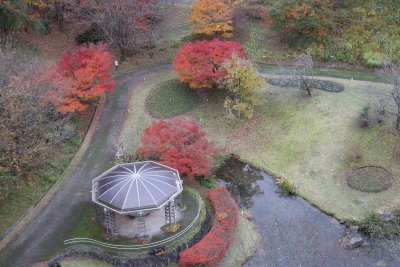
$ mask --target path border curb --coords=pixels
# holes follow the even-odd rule
[[[103,113],[106,100],[106,96],[104,94],[99,100],[93,117],[84,139],[81,145],[76,153],[71,160],[68,166],[58,180],[36,204],[14,227],[0,242],[0,251],[6,248],[8,244],[18,236],[23,230],[48,204],[52,200],[55,195],[64,184],[68,178],[76,168],[85,154],[89,146],[92,141],[98,127],[98,124]]]

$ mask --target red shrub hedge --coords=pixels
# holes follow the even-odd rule
[[[180,265],[184,267],[199,266],[205,266],[203,267],[213,266],[220,262],[223,257],[230,246],[232,241],[234,231],[238,216],[238,207],[235,201],[231,196],[229,192],[226,188],[221,186],[213,188],[208,191],[208,196],[215,210],[215,216],[216,220],[212,229],[201,241],[190,248],[180,253]]]

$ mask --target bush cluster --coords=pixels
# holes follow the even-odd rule
[[[104,41],[103,37],[101,35],[100,31],[96,28],[91,28],[76,36],[75,39],[76,43],[80,45],[82,44],[86,44],[93,43],[95,44],[99,42]]]
[[[206,176],[201,176],[199,177],[199,181],[201,185],[207,188],[212,188],[218,186],[218,182],[215,180],[214,176],[208,175],[204,175]]]
[[[399,21],[400,15],[398,11],[400,7],[400,2],[396,0],[362,0],[344,1],[328,0],[324,1],[314,0],[297,1],[293,0],[284,0],[280,1],[272,1],[270,9],[273,21],[272,28],[278,31],[282,39],[298,48],[310,48],[313,57],[318,60],[327,61],[338,61],[350,64],[361,64],[373,68],[381,66],[388,61],[398,61],[400,53],[400,43],[398,38],[400,31]]]
[[[393,212],[391,220],[386,220],[382,219],[379,215],[375,214],[371,214],[362,221],[360,225],[360,229],[365,233],[375,238],[389,238],[400,235],[400,211],[395,211],[397,212]]]
[[[359,114],[359,126],[362,128],[372,127],[383,122],[383,115],[382,111],[378,111],[374,110],[371,112],[371,107],[368,103],[367,105],[363,106]]]
[[[215,210],[215,224],[209,233],[198,243],[192,247],[180,253],[180,265],[184,267],[195,266],[214,266],[221,261],[231,244],[235,227],[238,217],[238,207],[235,201],[231,196],[228,190],[224,187],[216,187],[208,190],[208,196]]]
[[[285,197],[295,195],[296,193],[296,188],[295,184],[291,181],[285,178],[279,178],[278,180],[277,178],[277,183],[279,191],[280,194]]]

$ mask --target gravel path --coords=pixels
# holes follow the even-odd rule
[[[120,132],[124,117],[125,109],[127,102],[129,89],[138,82],[149,76],[171,69],[171,65],[165,65],[145,70],[134,73],[125,74],[118,78],[118,82],[115,91],[111,94],[107,95],[107,101],[97,130],[91,145],[80,163],[50,203],[41,212],[7,248],[0,252],[0,267],[16,267],[29,266],[33,263],[49,257],[54,253],[63,248],[63,242],[71,231],[78,220],[85,204],[91,201],[90,196],[91,180],[113,164],[113,158],[115,151],[113,143],[114,138],[118,136]]]

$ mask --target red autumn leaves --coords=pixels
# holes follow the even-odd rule
[[[221,68],[222,63],[227,59],[229,59],[233,54],[237,54],[240,58],[247,58],[247,54],[239,43],[230,41],[221,41],[217,39],[210,41],[198,41],[194,43],[187,43],[182,46],[173,61],[173,66],[176,72],[178,73],[180,81],[188,83],[191,88],[209,88],[213,87],[217,79],[223,76],[224,72]]]
[[[111,79],[110,72],[113,61],[111,54],[107,51],[107,47],[103,44],[96,45],[92,44],[80,46],[71,51],[65,51],[57,64],[53,65],[48,76],[52,87],[46,100],[53,103],[59,112],[63,113],[76,112],[82,111],[89,107],[90,101],[102,95],[107,91],[113,91],[116,83]]]
[[[213,227],[209,233],[198,243],[192,247],[180,253],[180,266],[186,267],[195,266],[214,266],[221,261],[231,244],[235,227],[238,219],[238,207],[235,201],[231,196],[228,190],[224,187],[216,187],[208,190],[208,196],[215,210],[215,222]]]
[[[139,158],[144,159],[154,160],[176,169],[182,174],[192,178],[198,176],[205,175],[211,172],[211,156],[221,151],[216,149],[212,143],[208,141],[197,120],[183,117],[176,117],[168,121],[162,120],[152,123],[151,126],[145,129],[141,137],[141,145],[137,150],[137,154]]]

